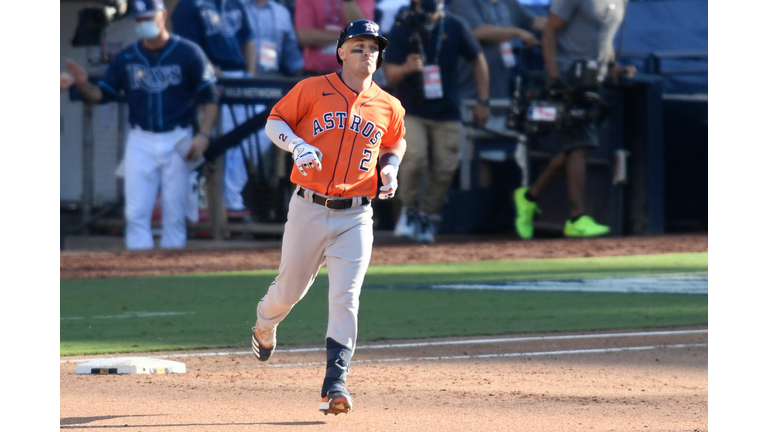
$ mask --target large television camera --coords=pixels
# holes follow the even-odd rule
[[[567,132],[589,123],[600,124],[610,115],[610,105],[605,101],[598,76],[598,65],[596,61],[578,60],[571,65],[564,81],[557,86],[547,86],[541,79],[537,80],[531,79],[526,90],[522,89],[522,78],[518,75],[511,99],[511,107],[507,120],[507,127],[531,137],[546,135],[554,131]]]
[[[128,7],[127,0],[107,0],[99,4],[87,6],[79,11],[77,25],[74,36],[72,40],[72,45],[76,47],[91,46],[96,46],[101,45],[104,32],[108,25],[114,21],[124,17],[127,13]]]
[[[398,12],[395,19],[397,25],[409,30],[409,40],[408,42],[410,54],[423,54],[423,43],[421,37],[421,33],[426,33],[428,30],[428,24],[431,13],[436,12],[436,2],[433,0],[422,1],[420,6],[418,1],[411,0],[410,6],[403,6]]]

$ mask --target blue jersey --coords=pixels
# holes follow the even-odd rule
[[[243,0],[180,0],[173,13],[172,18],[173,29],[175,33],[200,45],[213,64],[223,71],[244,70],[246,66],[242,50],[243,45],[254,37],[254,30]]]
[[[139,41],[122,50],[112,61],[106,73],[98,83],[106,100],[124,93],[129,109],[129,123],[148,131],[162,132],[172,130],[178,126],[185,127],[195,124],[197,117],[196,103],[200,102],[207,103],[211,100],[200,100],[200,95],[210,94],[216,81],[213,70],[203,52],[197,45],[172,33],[169,40],[162,49],[154,51],[146,49]]]

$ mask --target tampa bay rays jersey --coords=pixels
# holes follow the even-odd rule
[[[296,84],[272,109],[269,119],[286,121],[296,135],[322,152],[322,171],[308,170],[308,176],[301,175],[295,165],[292,169],[291,182],[328,196],[348,197],[365,196],[373,198],[377,192],[377,164],[380,148],[395,146],[405,134],[403,119],[405,112],[399,100],[382,90],[375,82],[366,90],[358,94],[349,88],[336,73],[305,79]]]
[[[246,64],[242,52],[242,46],[247,42],[255,37],[250,18],[243,0],[180,0],[173,13],[172,18],[173,29],[175,33],[200,45],[213,64],[223,71],[238,70],[244,70]]]
[[[216,80],[213,70],[203,52],[197,45],[172,33],[170,39],[162,49],[154,51],[144,48],[140,40],[124,49],[114,58],[105,74],[98,84],[106,100],[124,93],[129,109],[129,123],[145,130],[159,132],[174,130],[177,126],[184,127],[194,124],[197,118],[196,106],[198,95],[209,90]]]

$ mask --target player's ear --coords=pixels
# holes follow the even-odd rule
[[[339,57],[342,61],[343,62],[345,60],[346,54],[343,48],[339,47],[338,49],[337,47],[337,52],[339,56]]]

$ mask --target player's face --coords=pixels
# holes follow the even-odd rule
[[[378,44],[375,38],[367,36],[360,36],[348,40],[341,46],[339,55],[343,62],[345,68],[349,68],[356,73],[364,73],[373,74],[376,70],[376,65],[379,54],[379,49]]]

